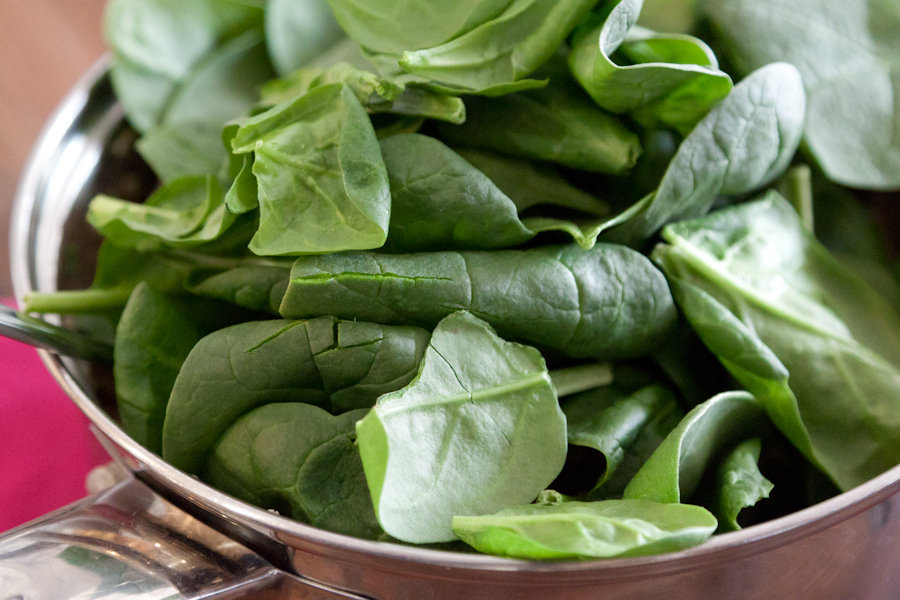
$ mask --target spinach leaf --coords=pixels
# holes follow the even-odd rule
[[[766,425],[765,414],[754,396],[746,392],[726,392],[717,395],[691,410],[665,439],[633,478],[624,491],[624,498],[647,500],[666,503],[678,503],[690,498],[700,482],[702,475],[716,455],[744,437],[757,432]]]
[[[371,406],[378,396],[406,385],[415,375],[429,337],[428,331],[407,327],[384,327],[367,323],[339,322],[331,316],[304,321],[261,321],[240,324],[217,331],[201,339],[190,352],[177,378],[167,407],[163,435],[163,459],[191,474],[200,472],[210,452],[225,431],[241,416],[260,406],[284,402],[301,402],[335,410]]]
[[[440,252],[394,255],[357,252],[298,258],[292,267],[291,280],[279,311],[285,318],[306,318],[328,313],[344,318],[392,324],[412,324],[430,328],[455,310],[467,310],[489,322],[505,338],[555,348],[571,356],[603,359],[642,356],[659,344],[675,322],[675,311],[665,279],[643,255],[622,246],[599,244],[588,252],[574,245],[544,247],[523,251],[510,250],[487,252]]]
[[[580,446],[590,448],[601,453],[605,466],[590,492],[595,492],[610,482],[624,462],[627,470],[628,462],[625,458],[634,453],[631,447],[636,446],[643,448],[646,444],[638,444],[638,438],[653,437],[657,446],[680,421],[683,413],[674,396],[668,389],[659,385],[651,385],[632,392],[626,392],[614,386],[599,388],[567,398],[562,404],[562,409],[566,417],[568,426],[567,434],[569,446]],[[621,492],[624,485],[624,481],[621,489],[615,490],[602,489],[604,494],[611,496]],[[634,469],[623,479],[626,483],[638,469]],[[646,459],[655,447],[641,457]]]
[[[334,17],[326,0],[267,0],[265,11],[265,37],[267,49],[278,74],[285,75],[307,64],[334,45],[345,36]]]
[[[222,144],[222,129],[226,122],[247,113],[257,100],[261,86],[274,75],[266,53],[261,34],[254,30],[245,33],[215,50],[199,61],[190,76],[172,96],[167,109],[159,125],[145,134],[136,144],[138,151],[161,179],[168,181],[184,176],[217,173],[227,152]]]
[[[343,83],[349,86],[363,107],[370,113],[390,113],[436,119],[458,124],[465,121],[465,106],[460,98],[432,93],[420,88],[408,87],[399,79],[379,76],[374,73],[345,62],[340,62],[325,68],[309,68],[297,70],[284,78],[268,82],[262,91],[261,107],[276,105],[307,93],[310,89],[334,83]]]
[[[513,558],[544,559],[583,559],[640,556],[680,550],[694,546],[706,540],[716,529],[716,518],[702,507],[683,504],[665,504],[642,500],[609,500],[596,502],[563,502],[559,504],[536,504],[507,508],[493,515],[453,517],[454,534],[481,552]]]
[[[593,172],[621,174],[633,167],[641,151],[638,136],[627,128],[619,119],[600,110],[566,73],[553,71],[553,85],[540,89],[495,98],[467,97],[467,117],[464,125],[440,125],[439,130],[442,138],[452,145],[488,149],[515,156],[553,162],[566,166]]]
[[[520,213],[537,206],[554,206],[581,212],[592,216],[599,217],[607,215],[611,209],[606,202],[570,184],[552,165],[545,163],[535,163],[488,152],[471,149],[456,149],[457,153],[477,169],[483,173],[505,194],[511,199]]]
[[[289,283],[291,261],[251,260],[232,261],[230,268],[194,268],[188,273],[183,283],[183,288],[190,293],[222,300],[251,310],[262,311],[276,315]]]
[[[169,247],[190,247],[214,240],[220,236],[234,223],[236,216],[225,208],[223,191],[215,176],[194,176],[177,179],[161,187],[142,204],[122,200],[102,195],[95,197],[88,206],[87,220],[111,243],[124,248],[134,248],[140,250],[151,250],[162,245]]]
[[[518,213],[542,204],[603,214],[609,210],[604,203],[572,186],[557,174],[544,172],[526,162],[472,151],[464,153],[499,178],[510,196],[464,158],[434,138],[416,134],[401,134],[385,139],[380,143],[391,186],[392,218],[387,241],[381,250],[388,252],[416,252],[442,250],[507,248],[525,243],[541,232],[556,230],[569,234],[583,249],[593,248],[597,236],[591,229],[598,218],[587,215],[581,220],[566,220],[534,216],[520,219]]]
[[[444,318],[435,328],[416,379],[405,389],[381,397],[371,412],[357,424],[359,449],[379,523],[388,534],[405,541],[421,544],[456,540],[450,524],[455,516],[490,513],[507,506],[531,502],[552,481],[562,468],[566,452],[566,423],[543,359],[537,350],[501,340],[488,324],[463,311]]]
[[[706,213],[720,194],[735,195],[746,193],[771,182],[785,169],[793,156],[801,137],[805,107],[805,101],[800,74],[789,64],[772,64],[758,70],[741,81],[723,101],[713,108],[681,144],[657,189],[629,209],[625,222],[609,232],[608,240],[629,243],[642,243],[667,222],[700,216]]]
[[[430,2],[424,3],[411,0],[378,0],[362,3],[355,0],[329,0],[335,16],[346,33],[365,48],[379,53],[400,54],[404,51],[428,48],[442,44],[501,14],[514,0],[464,0],[453,2]]]
[[[398,64],[406,71],[454,87],[476,91],[481,91],[518,82],[533,72],[551,58],[565,39],[599,0],[559,0],[552,2],[537,0],[513,0],[502,14],[490,20],[486,20],[470,31],[441,45],[417,50],[409,47]]]
[[[359,409],[336,417],[315,406],[299,403],[276,403],[257,408],[238,419],[222,436],[211,453],[202,479],[216,488],[262,508],[277,510],[281,515],[330,531],[366,539],[376,539],[383,534],[376,519],[359,455],[354,443],[356,422],[367,412]]]
[[[258,8],[216,0],[114,0],[106,7],[104,33],[114,57],[110,75],[117,96],[131,124],[142,133],[148,131],[160,122],[175,91],[186,80],[197,63],[220,44],[250,29],[259,29],[264,13]]]
[[[599,106],[618,114],[631,113],[637,121],[648,127],[668,125],[686,135],[712,108],[732,90],[731,78],[719,69],[715,56],[706,44],[698,39],[687,35],[659,34],[635,26],[644,0],[619,0],[603,23],[584,35],[568,56],[571,72]],[[611,56],[617,50],[635,64],[618,65]]]
[[[672,245],[658,248],[653,255],[669,276],[681,308],[704,342],[745,387],[757,395],[777,426],[811,460],[822,468],[841,489],[848,489],[874,477],[900,461],[900,422],[892,416],[900,413],[895,405],[900,391],[900,320],[891,306],[854,273],[828,254],[800,225],[795,211],[773,191],[765,199],[714,213],[703,220],[684,222],[666,228],[663,235]]]
[[[316,88],[294,101],[283,104],[250,119],[239,128],[232,143],[234,153],[254,153],[252,169],[258,183],[260,216],[259,229],[250,244],[251,251],[263,255],[284,255],[381,247],[386,238],[390,213],[390,196],[387,176],[373,128],[368,116],[349,87],[344,84],[331,84]]]
[[[760,473],[758,464],[761,448],[761,439],[752,438],[738,445],[719,466],[716,485],[718,493],[714,511],[719,521],[719,531],[734,531],[742,529],[737,520],[742,509],[753,506],[760,500],[768,497],[774,486]]]
[[[822,3],[816,0],[706,0],[700,5],[716,31],[722,33],[722,42],[731,53],[735,65],[744,72],[773,61],[786,61],[796,65],[802,75],[809,102],[804,138],[805,144],[830,179],[846,185],[874,189],[900,188],[900,105],[898,101],[900,74],[900,7],[894,2],[879,0]]]
[[[216,329],[249,319],[254,315],[206,299],[169,295],[155,290],[145,283],[141,283],[133,291],[117,325],[115,337],[114,378],[119,415],[125,430],[137,442],[158,455],[161,451],[161,438],[166,406],[180,368],[191,349],[205,335]]]

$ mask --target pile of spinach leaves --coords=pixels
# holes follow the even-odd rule
[[[479,551],[518,558],[577,559],[642,555],[691,547],[712,535],[776,517],[862,483],[900,462],[900,293],[866,204],[841,184],[872,189],[900,188],[896,73],[900,60],[900,11],[878,0],[853,0],[822,9],[807,0],[708,0],[643,5],[643,0],[368,0],[111,0],[105,29],[114,58],[110,76],[130,123],[140,134],[137,149],[159,176],[159,188],[140,205],[101,195],[91,202],[87,219],[105,238],[91,289],[29,296],[28,311],[104,315],[115,324],[115,376],[121,424],[136,440],[174,465],[243,500],[330,531],[371,539],[431,544],[462,540]]]

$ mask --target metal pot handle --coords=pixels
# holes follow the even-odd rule
[[[122,474],[124,481],[0,536],[0,600],[125,600],[178,600],[248,598],[267,600],[367,600],[361,596],[345,592],[281,571],[244,546],[202,523],[165,500],[131,475]]]

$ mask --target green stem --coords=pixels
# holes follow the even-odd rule
[[[123,308],[135,286],[125,286],[109,289],[91,289],[75,291],[62,291],[49,293],[39,292],[34,292],[24,295],[24,312],[48,313],[68,315],[73,314],[89,314]]]
[[[550,376],[559,397],[570,395],[611,384],[614,380],[612,364],[608,363],[596,363],[551,371]]]

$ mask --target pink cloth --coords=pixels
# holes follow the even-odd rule
[[[0,531],[4,531],[84,497],[86,475],[95,466],[108,462],[109,458],[88,429],[89,421],[59,387],[44,367],[35,350],[28,346],[0,336]],[[12,306],[12,302],[3,299],[4,304]]]

